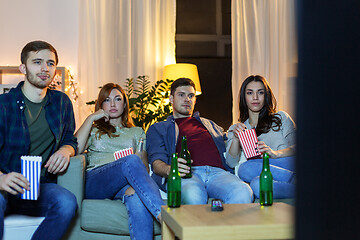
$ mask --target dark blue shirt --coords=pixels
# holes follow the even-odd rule
[[[29,154],[30,142],[28,127],[24,111],[26,107],[21,89],[24,83],[25,82],[20,82],[17,87],[13,89],[8,93],[0,95],[0,170],[5,173],[14,172],[21,172],[20,156]],[[48,89],[47,92],[48,100],[44,107],[46,119],[53,135],[55,139],[55,143],[51,151],[51,155],[61,147],[65,145],[69,145],[73,147],[76,153],[77,143],[76,139],[74,136],[75,126],[75,122],[72,103],[68,96],[62,92]],[[43,165],[47,160],[49,159],[43,159]]]
[[[151,166],[155,160],[160,160],[170,165],[171,159],[171,154],[176,152],[176,144],[178,140],[179,134],[179,130],[173,115],[171,115],[164,121],[156,123],[150,126],[146,134],[146,150],[148,154],[148,159]],[[195,112],[193,116],[197,121],[201,122],[210,134],[215,144],[223,164],[224,168],[229,172],[234,173],[234,170],[229,167],[226,163],[225,157],[224,155],[226,151],[225,142],[227,140],[227,136],[224,132],[222,128],[212,121],[208,119],[200,117],[199,113]],[[163,178],[153,172],[152,177],[162,190],[165,191],[166,182],[166,178]]]

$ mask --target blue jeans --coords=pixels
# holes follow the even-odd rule
[[[56,184],[52,183],[42,183],[40,186],[40,194],[38,200],[24,200],[16,196],[2,192],[0,195],[0,217],[1,221],[0,232],[0,239],[2,239],[4,227],[4,215],[13,213],[34,216],[46,216],[33,235],[32,238],[37,240],[46,239],[61,239],[65,233],[77,209],[76,197],[71,192]]]
[[[145,167],[140,158],[136,155],[130,155],[123,158],[88,171],[86,175],[85,194],[85,198],[92,199],[106,199],[104,198],[114,199],[123,198],[128,211],[129,219],[129,228],[131,239],[153,239],[153,217],[157,218],[161,211],[161,207],[164,203],[161,197],[158,186],[149,175]],[[135,191],[135,194],[129,196],[125,195],[125,190],[131,185]]]
[[[196,166],[192,168],[192,178],[185,179],[181,178],[182,188],[182,204],[207,204],[208,198],[212,198],[221,199],[225,203],[248,203],[253,202],[253,193],[250,186],[233,174],[220,168],[207,166]]]
[[[270,166],[270,170],[273,176],[273,198],[277,199],[284,198],[293,198],[295,195],[295,157],[287,157],[275,159],[269,159]],[[261,159],[256,159],[252,160],[249,160],[244,163],[240,165],[238,173],[239,177],[246,182],[250,183],[250,185],[254,193],[256,198],[259,198],[259,177],[262,170],[263,160]]]

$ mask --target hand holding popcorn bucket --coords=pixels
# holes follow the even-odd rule
[[[257,146],[258,141],[255,129],[245,129],[238,134],[238,137],[242,146],[245,156],[247,159],[255,157],[260,155],[262,154],[258,151]]]

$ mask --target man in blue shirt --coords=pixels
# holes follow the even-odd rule
[[[182,136],[187,136],[187,145],[191,155],[192,163],[192,178],[182,178],[181,182],[182,186],[181,196],[183,204],[206,204],[209,197],[220,199],[226,203],[249,203],[253,201],[253,193],[250,186],[233,174],[233,170],[226,164],[224,154],[226,150],[225,146],[226,136],[222,128],[209,119],[203,118],[197,112],[193,114],[194,107],[196,102],[195,87],[193,81],[187,78],[180,78],[172,83],[171,90],[171,94],[169,99],[173,108],[173,114],[164,121],[153,124],[147,131],[147,147],[148,159],[152,166],[153,173],[152,177],[163,191],[166,191],[166,181],[170,171],[171,153],[179,153],[181,149],[181,140]],[[186,160],[178,157],[178,166],[179,172],[182,177],[189,172],[189,168],[186,164]]]
[[[4,227],[4,215],[11,213],[15,213],[38,216],[45,216],[45,218],[33,235],[32,239],[61,239],[68,227],[71,220],[75,214],[77,207],[76,198],[72,193],[56,184],[56,175],[65,171],[69,165],[70,157],[75,155],[77,144],[76,138],[74,137],[75,123],[72,104],[67,95],[61,92],[48,89],[55,75],[58,58],[55,48],[48,43],[41,41],[34,41],[27,44],[22,50],[20,70],[26,78],[8,93],[0,95],[0,239],[2,239]],[[20,198],[20,194],[24,193],[24,189],[29,190],[29,181],[21,174],[20,161],[21,156],[42,156],[42,168],[40,186],[40,194],[38,200],[24,200]]]

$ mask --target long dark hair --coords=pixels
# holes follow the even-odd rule
[[[95,106],[95,111],[102,109],[102,105],[104,101],[108,98],[112,90],[115,89],[119,90],[121,93],[125,102],[125,107],[121,117],[122,122],[122,126],[129,128],[133,127],[135,126],[130,115],[129,108],[129,101],[127,96],[125,92],[118,84],[112,83],[106,83],[101,89],[98,95]],[[104,134],[106,134],[110,137],[115,137],[119,135],[114,134],[116,131],[115,127],[108,122],[106,122],[104,118],[102,118],[94,122],[94,126],[98,128],[99,129],[96,134],[100,137]]]
[[[240,97],[239,103],[240,117],[239,122],[245,122],[249,117],[249,113],[248,108],[245,97],[246,93],[246,88],[249,83],[254,81],[257,82],[261,82],[264,86],[265,90],[264,101],[264,105],[259,114],[258,125],[257,123],[256,129],[257,137],[263,133],[267,133],[272,129],[275,131],[279,131],[282,124],[281,120],[276,111],[277,102],[272,91],[268,82],[263,76],[257,75],[251,75],[245,79],[241,86],[239,95]]]

